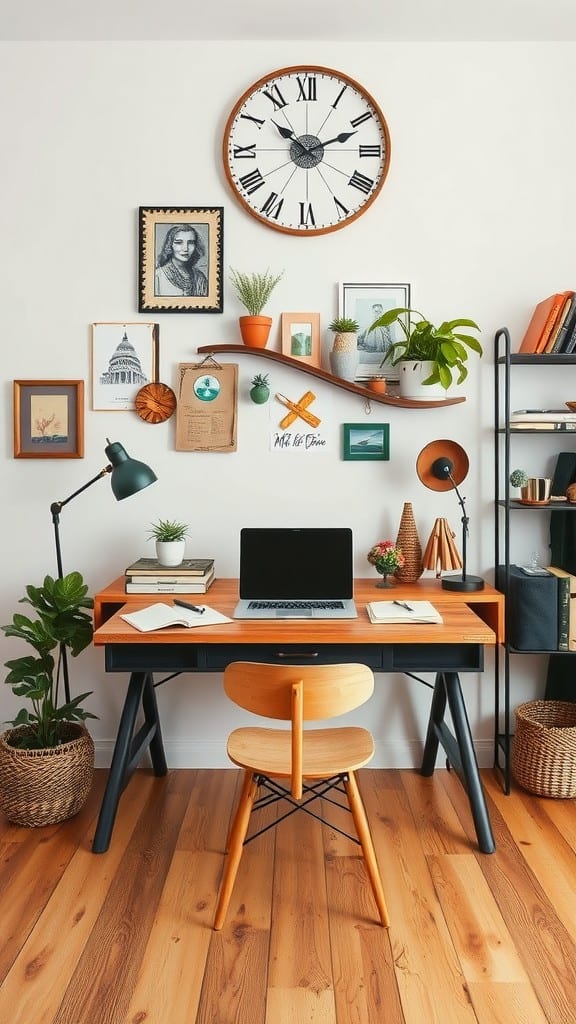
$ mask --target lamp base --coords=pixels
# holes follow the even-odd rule
[[[466,574],[465,579],[461,575],[455,576],[450,576],[442,578],[441,584],[443,589],[454,591],[468,592],[477,591],[484,589],[485,583],[483,579],[476,576]]]

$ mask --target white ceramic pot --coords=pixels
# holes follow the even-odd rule
[[[186,540],[164,542],[156,540],[156,553],[159,563],[164,566],[175,566],[180,565],[184,557]]]
[[[403,360],[397,364],[399,375],[399,395],[404,398],[418,400],[431,400],[446,399],[448,392],[439,384],[425,385],[421,383],[432,374],[433,365],[432,361],[417,361]]]
[[[349,382],[354,382],[359,364],[359,354],[356,349],[355,351],[333,351],[329,353],[331,372],[333,375]]]

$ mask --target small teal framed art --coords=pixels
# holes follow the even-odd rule
[[[368,461],[372,460],[387,461],[390,457],[389,424],[385,423],[343,423],[343,460],[348,461]]]

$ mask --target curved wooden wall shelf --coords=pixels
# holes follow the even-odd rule
[[[465,402],[465,398],[461,397],[427,401],[422,401],[402,398],[387,394],[381,395],[368,389],[367,387],[340,379],[321,369],[271,350],[258,348],[251,348],[244,345],[235,345],[222,344],[201,346],[196,351],[206,355],[221,353],[247,354],[267,358],[318,378],[345,390],[358,395],[368,401],[372,401],[400,408],[428,408],[445,407]]]

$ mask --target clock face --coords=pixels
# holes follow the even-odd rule
[[[224,134],[223,153],[225,172],[235,195],[248,212],[271,228],[296,235],[315,235],[337,230],[354,220],[372,204],[384,182],[390,162],[390,138],[385,118],[373,98],[356,81],[341,73],[324,67],[297,66],[279,70],[259,80],[242,96],[230,114]]]

